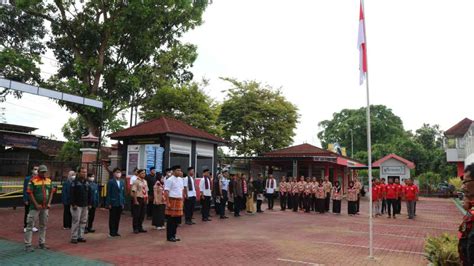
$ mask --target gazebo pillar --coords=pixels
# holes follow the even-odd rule
[[[293,166],[292,171],[293,177],[298,177],[298,164],[297,160],[293,160],[292,164]]]

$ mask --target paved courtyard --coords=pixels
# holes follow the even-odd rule
[[[121,238],[108,239],[107,234],[108,210],[98,210],[96,214],[96,233],[86,235],[88,243],[75,245],[69,244],[70,232],[62,229],[62,206],[54,206],[51,211],[47,239],[50,251],[37,251],[27,254],[22,251],[22,238],[23,209],[1,209],[0,246],[0,265],[44,264],[49,265],[99,265],[104,264],[127,265],[314,265],[426,265],[428,261],[424,258],[423,249],[424,238],[429,235],[438,235],[444,232],[455,233],[462,214],[451,199],[422,198],[418,204],[416,220],[408,220],[404,214],[406,207],[402,205],[402,215],[395,220],[384,217],[374,219],[374,250],[375,260],[368,261],[368,202],[362,201],[361,215],[352,217],[346,215],[347,205],[343,203],[343,215],[323,214],[311,214],[276,211],[267,211],[260,215],[244,215],[239,218],[232,217],[226,220],[213,219],[213,222],[202,223],[198,212],[195,213],[196,225],[191,226],[183,225],[177,230],[182,242],[173,243],[165,242],[165,231],[151,230],[150,220],[145,222],[149,233],[134,235],[131,229],[131,218],[129,214],[123,215],[120,228]],[[37,242],[37,233],[33,239]]]

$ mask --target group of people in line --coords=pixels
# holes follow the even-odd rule
[[[268,204],[268,210],[273,210],[275,198],[279,198],[281,211],[289,210],[309,213],[313,211],[322,214],[330,211],[330,204],[332,200],[332,213],[341,214],[341,201],[345,195],[348,202],[348,215],[359,215],[360,198],[365,192],[361,183],[357,178],[349,182],[344,195],[342,185],[336,180],[333,185],[327,176],[323,180],[309,177],[281,177],[278,183],[271,173],[265,180],[261,173],[255,178],[242,174],[231,174],[225,170],[214,178],[209,169],[204,169],[201,177],[197,183],[194,167],[188,167],[186,177],[179,165],[165,170],[165,175],[158,174],[153,166],[147,174],[145,169],[136,169],[130,179],[129,186],[126,186],[121,169],[114,168],[106,187],[105,207],[109,210],[109,237],[120,237],[119,228],[121,213],[129,203],[133,219],[132,228],[135,234],[146,233],[143,224],[147,216],[155,230],[166,230],[166,240],[172,242],[181,241],[176,232],[184,217],[184,224],[193,226],[196,201],[200,200],[202,221],[207,222],[211,221],[211,206],[213,202],[216,215],[221,219],[227,219],[226,210],[230,211],[236,217],[240,217],[243,210],[249,214],[263,213],[262,204],[266,197]],[[71,230],[71,244],[87,242],[83,235],[96,232],[93,226],[96,209],[99,205],[99,187],[93,174],[87,174],[87,168],[81,167],[77,174],[73,171],[69,172],[67,181],[63,184],[62,199],[64,207],[63,220],[63,228]],[[46,249],[45,240],[45,230],[52,198],[55,190],[50,179],[46,177],[47,167],[42,165],[33,167],[32,175],[26,178],[24,191],[25,203],[25,250],[33,251],[31,243],[35,217],[39,217],[39,248]],[[414,217],[415,205],[418,195],[418,189],[409,179],[403,187],[397,178],[385,184],[384,179],[373,179],[372,196],[375,217],[380,216],[387,210],[389,218],[400,214],[402,197],[407,201],[407,209],[410,220]]]

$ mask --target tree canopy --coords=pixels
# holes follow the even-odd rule
[[[294,130],[298,121],[298,115],[296,106],[286,100],[280,91],[255,81],[240,81],[228,78],[223,78],[223,80],[230,82],[233,87],[227,91],[227,96],[222,105],[218,121],[222,126],[224,138],[230,141],[232,148],[237,154],[246,156],[257,155],[276,149],[285,147],[292,144],[293,136],[295,135]]]
[[[129,107],[138,105],[143,99],[152,94],[165,83],[171,80],[179,82],[193,79],[189,68],[196,58],[196,47],[190,44],[181,43],[180,37],[187,31],[202,23],[202,15],[207,5],[207,1],[175,1],[171,0],[125,1],[100,0],[80,1],[17,1],[11,2],[15,7],[2,9],[0,24],[8,29],[10,23],[20,30],[5,30],[0,33],[0,40],[15,40],[18,44],[10,45],[11,49],[3,49],[0,53],[1,64],[14,65],[30,71],[18,70],[8,70],[9,75],[23,81],[36,80],[38,76],[38,70],[28,65],[39,61],[38,55],[47,48],[53,51],[58,65],[58,72],[41,85],[57,90],[100,100],[104,102],[103,118],[96,109],[60,101],[70,111],[83,117],[90,132],[97,134],[102,119],[108,124],[122,111]],[[12,60],[16,62],[20,60],[25,60],[25,66],[17,63],[13,64]],[[43,29],[47,22],[50,26],[48,32]],[[34,51],[27,51],[24,47],[34,47]],[[43,34],[47,42],[41,42]]]

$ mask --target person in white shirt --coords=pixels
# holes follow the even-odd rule
[[[195,174],[194,170],[195,171],[194,167],[190,167],[189,166],[187,175],[183,180],[183,184],[187,193],[184,203],[184,207],[185,223],[188,225],[196,224],[192,221],[195,206],[196,198],[195,180],[194,178]]]
[[[165,195],[166,207],[165,214],[167,218],[167,222],[166,226],[167,232],[167,241],[174,242],[181,240],[176,236],[178,223],[179,223],[183,214],[183,200],[185,196],[186,191],[184,189],[182,177],[183,173],[180,166],[172,166],[173,175],[165,181]]]
[[[221,183],[222,193],[221,206],[220,204],[221,212],[220,210],[221,216],[226,217],[225,215],[225,211],[228,199],[229,199],[228,195],[229,191],[229,182],[230,184],[229,174],[227,170],[224,170],[222,174]]]
[[[203,178],[201,178],[199,186],[200,190],[201,206],[202,206],[201,210],[202,214],[202,221],[211,221],[209,218],[210,211],[211,195],[212,195],[211,188],[211,184],[210,173],[209,169],[205,169],[203,172]]]
[[[134,169],[134,173],[130,178],[130,185],[134,185],[133,184],[138,177],[137,174],[138,169],[136,168]]]
[[[276,181],[273,176],[271,173],[266,181],[266,187],[265,185],[267,199],[268,201],[268,208],[269,210],[273,210],[274,200],[274,194],[276,186],[277,186]]]

